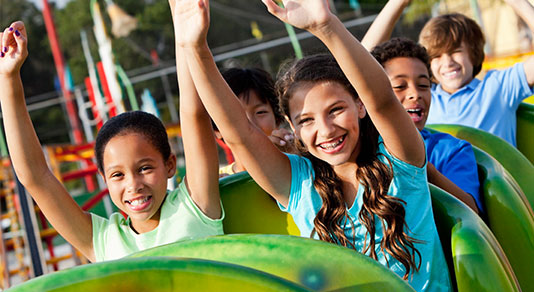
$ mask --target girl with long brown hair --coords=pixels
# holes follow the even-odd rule
[[[174,9],[176,26],[187,27],[176,34],[176,45],[183,48],[191,75],[202,101],[230,148],[242,161],[249,173],[262,188],[277,200],[282,210],[291,213],[303,236],[308,236],[352,248],[377,260],[408,281],[418,291],[450,291],[449,276],[434,221],[426,177],[426,162],[424,145],[421,137],[410,118],[393,93],[387,77],[382,68],[367,51],[346,29],[337,17],[330,12],[326,0],[284,0],[284,9],[271,0],[263,1],[273,15],[294,26],[310,31],[327,46],[334,56],[320,55],[307,57],[292,64],[280,75],[277,85],[281,105],[301,145],[302,155],[285,154],[279,151],[259,129],[249,122],[237,99],[219,73],[206,41],[209,24],[209,0],[177,0]]]

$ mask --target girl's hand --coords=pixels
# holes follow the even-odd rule
[[[25,27],[23,22],[17,21],[12,24],[1,33],[0,34],[0,75],[9,75],[18,74],[22,65],[28,54],[27,47],[27,39]]]
[[[261,0],[266,6],[271,14],[283,21],[298,28],[311,31],[323,28],[328,25],[328,24],[334,15],[330,11],[328,0],[282,0],[284,9],[272,0]]]
[[[273,143],[280,151],[288,153],[297,153],[299,152],[295,149],[294,142],[294,134],[290,131],[284,128],[274,129],[273,131],[269,137],[270,139]]]
[[[207,34],[210,22],[209,11],[209,0],[169,0],[173,16],[175,29],[176,45],[183,47],[194,47],[206,43]]]

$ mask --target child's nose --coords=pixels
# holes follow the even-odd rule
[[[332,138],[335,132],[335,127],[333,123],[330,119],[326,119],[319,121],[318,126],[319,127],[318,132],[321,137],[326,138]]]
[[[440,60],[443,65],[449,65],[453,63],[454,61],[451,55],[447,53],[445,53],[441,55]]]
[[[416,100],[422,98],[420,91],[415,88],[409,88],[408,92],[407,93],[407,98],[410,100]]]
[[[130,180],[128,184],[128,189],[127,187],[128,192],[132,193],[136,193],[140,192],[143,188],[143,184],[141,180],[142,179],[136,178],[138,177],[133,176]]]

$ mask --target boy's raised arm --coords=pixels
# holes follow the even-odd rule
[[[534,6],[527,0],[505,0],[506,3],[512,7],[515,12],[527,25],[534,35]],[[530,87],[534,86],[534,57],[532,56],[523,62],[524,66],[525,76]]]
[[[186,185],[193,200],[206,215],[213,219],[220,219],[222,214],[219,191],[219,176],[218,172],[219,164],[218,155],[210,118],[198,96],[196,89],[190,75],[186,59],[182,47],[176,46],[176,62],[180,96],[180,121],[183,140],[186,165]],[[174,9],[174,0],[169,1],[171,9]],[[175,23],[175,31],[181,28]]]
[[[392,33],[395,26],[398,21],[404,10],[411,2],[411,0],[389,0],[384,7],[377,16],[362,39],[361,43],[366,49],[370,51],[376,46],[390,39]]]
[[[27,55],[27,41],[25,28],[23,22],[15,22],[0,35],[2,52],[0,56],[0,87],[2,91],[0,99],[7,142],[13,166],[18,177],[36,202],[46,217],[57,231],[67,240],[83,253],[89,260],[94,261],[94,256],[92,240],[92,228],[91,217],[78,206],[61,183],[56,179],[48,167],[25,104],[22,82],[20,78],[20,69]]]

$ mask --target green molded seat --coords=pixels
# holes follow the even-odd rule
[[[225,217],[223,224],[225,234],[246,233],[278,234],[299,236],[300,232],[289,213],[282,212],[277,205],[275,200],[259,187],[246,171],[220,179],[220,186],[221,198],[225,211]]]
[[[450,271],[454,271],[451,275],[458,292],[485,291],[501,291],[505,292],[512,291],[521,291],[517,280],[504,252],[495,237],[479,216],[463,203],[451,195],[435,186],[430,185],[433,209],[434,214],[443,249],[446,256]]]
[[[467,141],[489,154],[499,162],[511,175],[519,185],[523,191],[530,204],[531,209],[534,209],[534,165],[518,150],[502,139],[484,131],[469,127],[457,125],[427,125],[428,128],[442,132],[448,133],[456,137]]]
[[[199,259],[180,259],[168,257],[143,257],[145,258],[125,259],[80,266],[35,278],[7,291],[52,291],[57,292],[108,291],[241,291],[310,291],[297,284],[269,274],[245,267],[231,264]]]
[[[486,210],[487,224],[499,242],[506,254],[518,279],[523,291],[534,291],[533,262],[534,264],[534,215],[525,196],[515,181],[499,162],[485,152],[474,146],[473,148],[478,166],[481,185],[481,190]]]
[[[520,151],[529,159],[532,164],[534,164],[534,104],[522,103],[519,107],[517,111],[517,146]]]
[[[461,202],[447,194],[440,193],[440,189],[434,188],[432,193],[435,215],[440,233],[440,237],[445,247],[449,246],[445,254],[451,264],[449,271],[455,271],[459,291],[519,291],[517,281],[505,255],[496,239],[482,220]],[[244,172],[221,180],[221,195],[226,214],[225,229],[226,233],[261,233],[298,234],[298,230],[294,224],[291,217],[278,209],[274,200],[268,195]],[[324,260],[324,264],[333,260],[331,255]],[[454,247],[454,253],[450,250],[452,242]],[[250,266],[262,270],[257,266]],[[293,254],[292,251],[285,254]],[[214,255],[219,257],[225,255]]]
[[[233,234],[188,241],[184,241],[154,248],[132,255],[133,257],[152,256],[169,256],[198,258],[230,263],[244,266],[271,274],[294,282],[315,291],[359,291],[363,292],[382,291],[414,291],[404,280],[379,263],[366,256],[347,248],[313,239],[284,235],[244,234]],[[242,218],[247,221],[253,218]],[[268,218],[262,222],[268,223]]]

